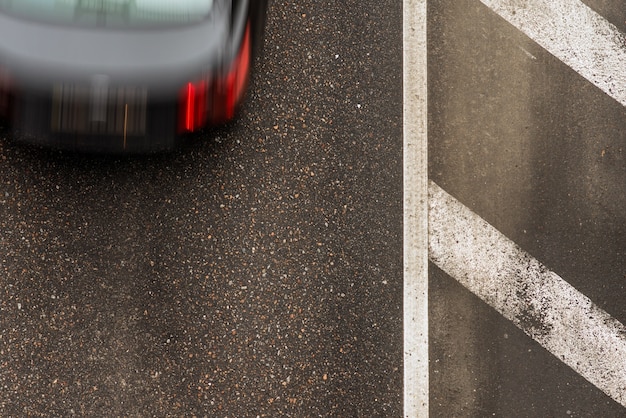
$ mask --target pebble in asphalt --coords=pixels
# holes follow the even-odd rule
[[[270,8],[265,49],[251,93],[237,124],[208,131],[173,154],[130,158],[88,156],[37,150],[13,144],[4,129],[0,148],[0,416],[173,416],[396,416],[401,414],[402,372],[401,3],[306,1],[298,2],[274,1]]]

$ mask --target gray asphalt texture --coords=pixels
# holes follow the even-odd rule
[[[401,416],[402,407],[402,261],[401,2],[307,0],[296,2],[274,1],[270,7],[264,55],[258,63],[255,82],[238,121],[227,127],[209,130],[174,153],[147,157],[102,157],[36,149],[15,144],[5,129],[0,136],[0,416],[205,416],[216,417],[273,416]]]
[[[622,323],[626,320],[625,296],[626,248],[625,179],[626,109],[518,31],[477,0],[429,2],[429,175],[431,179]],[[624,416],[624,408],[576,373],[434,265],[429,266],[431,416],[602,417]],[[584,2],[622,30],[626,30],[623,2],[608,0]]]

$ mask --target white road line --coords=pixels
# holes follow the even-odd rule
[[[428,416],[429,385],[428,364],[428,227],[427,130],[427,85],[426,58],[427,54],[426,35],[426,0],[403,0],[403,151],[404,213],[403,217],[404,239],[404,415],[411,418]]]
[[[429,213],[430,259],[440,268],[494,308],[563,362],[622,405],[626,407],[626,327],[597,306],[588,298],[516,245],[493,227],[432,182],[429,185],[430,202]]]
[[[579,0],[480,0],[484,4],[592,83],[626,107],[626,36],[610,23]]]

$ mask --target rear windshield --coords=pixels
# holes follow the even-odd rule
[[[128,26],[133,27],[173,25],[194,23],[205,19],[211,11],[214,1],[210,0],[0,0],[0,11],[26,18],[53,23],[68,24],[74,24],[82,26]]]

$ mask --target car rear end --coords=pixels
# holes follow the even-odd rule
[[[131,25],[115,19],[109,27],[106,23],[80,25],[30,19],[0,11],[0,115],[8,120],[16,139],[44,145],[89,151],[148,152],[173,149],[179,136],[193,132],[208,124],[218,124],[232,119],[247,87],[254,53],[261,41],[253,36],[264,23],[255,20],[264,15],[266,5],[250,1],[213,0],[208,14],[199,20],[183,24]]]

